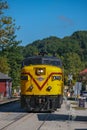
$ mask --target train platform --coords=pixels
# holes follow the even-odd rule
[[[6,104],[14,101],[20,100],[20,97],[14,97],[8,98],[4,97],[0,99],[0,105]]]

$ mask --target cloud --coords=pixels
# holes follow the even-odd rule
[[[60,15],[62,16],[59,16],[59,20],[64,21],[62,22],[66,23],[71,26],[75,26],[74,25],[73,19],[72,21],[70,18],[64,16],[64,15]]]

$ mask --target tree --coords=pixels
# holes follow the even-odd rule
[[[13,87],[17,87],[20,83],[20,75],[21,61],[23,58],[23,56],[22,56],[20,47],[17,45],[19,45],[21,41],[17,41],[16,38],[15,31],[19,29],[19,27],[16,27],[15,20],[12,19],[12,17],[6,16],[4,15],[4,11],[5,9],[9,9],[8,3],[6,1],[2,0],[0,0],[0,54],[2,57],[6,57],[4,59],[5,59],[5,63],[3,62],[3,58],[2,60],[1,58],[2,65],[3,63],[5,67],[3,67],[8,69],[6,69],[5,69],[6,71],[13,80]],[[9,66],[10,69],[9,70],[8,67]],[[1,64],[0,67],[2,68]],[[3,68],[2,70],[4,72]]]
[[[8,59],[5,57],[0,57],[0,72],[7,74],[8,74],[9,70],[10,70],[8,62]]]
[[[71,72],[72,76],[73,74],[74,80],[77,80],[79,72],[84,68],[84,65],[81,61],[80,56],[76,53],[69,52],[71,53],[67,53],[64,57],[64,62],[63,60],[64,64],[65,74],[66,75],[68,76]]]
[[[6,1],[2,0],[0,0],[0,51],[2,51],[9,46],[13,46],[11,45],[15,43],[15,37],[16,39],[15,32],[15,31],[20,29],[20,27],[17,27],[15,23],[15,20],[11,19],[13,18],[9,16],[5,16],[4,13],[4,11],[2,10],[9,9],[8,3]]]
[[[8,49],[10,50],[6,52],[9,52],[7,56],[8,58],[8,62],[10,67],[9,76],[12,77],[13,81],[13,87],[16,88],[18,86],[20,86],[20,81],[21,67],[21,62],[23,59],[23,55],[19,46],[15,46],[15,43],[13,46]]]

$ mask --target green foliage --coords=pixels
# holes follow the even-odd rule
[[[7,9],[8,9],[8,3],[6,1],[2,0],[0,2],[0,56],[1,54],[0,61],[0,71],[4,73],[8,73],[8,75],[12,78],[12,82],[13,88],[15,88],[20,85],[20,77],[21,61],[23,60],[23,56],[22,51],[23,48],[19,46],[20,42],[21,41],[17,41],[16,38],[15,31],[18,30],[18,29],[15,24],[15,19],[14,21],[11,17],[7,16],[4,16],[4,10]]]
[[[21,66],[21,62],[23,59],[23,58],[20,47],[19,46],[13,46],[9,48],[8,52],[9,52],[7,56],[8,58],[8,62],[10,66],[11,70],[10,68],[9,74],[11,78],[12,76],[13,80],[13,86],[16,87],[20,85],[20,75],[21,71],[20,73]],[[17,43],[13,44],[15,45]]]
[[[33,55],[38,53],[39,51],[44,50],[48,52],[48,55],[53,55],[54,51],[56,54],[56,56],[61,58],[63,62],[64,67],[65,79],[66,80],[68,80],[68,74],[72,73],[73,74],[73,78],[74,82],[77,80],[79,72],[85,68],[87,67],[87,31],[78,31],[74,33],[69,37],[65,37],[62,39],[52,36],[48,38],[46,38],[42,40],[35,41],[31,44],[26,45],[23,52],[24,56],[25,57],[29,55]],[[66,81],[65,81],[66,83],[68,82]]]
[[[64,57],[63,64],[64,62],[65,75],[67,76],[71,73],[73,76],[73,80],[77,80],[78,76],[78,75],[83,68],[85,67],[83,63],[82,63],[80,58],[78,54],[73,52],[73,54],[71,51],[70,53],[66,53],[66,55]]]
[[[7,16],[4,15],[4,10],[7,9],[8,9],[8,3],[6,1],[2,0],[0,2],[0,50],[2,50],[8,45],[6,44],[11,44],[12,43],[14,38],[13,39],[13,35],[15,38],[15,34],[14,36],[16,30],[20,29],[17,27],[16,28],[15,22],[16,21],[11,18],[13,17]]]
[[[2,72],[6,74],[8,74],[9,70],[10,70],[8,62],[8,59],[5,57],[0,57],[0,72]]]
[[[33,55],[37,55],[38,53],[38,48],[37,50],[36,46],[30,45],[31,46],[26,46],[23,51],[25,53],[23,53],[25,57],[32,56]]]

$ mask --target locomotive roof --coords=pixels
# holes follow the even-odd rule
[[[0,73],[0,80],[4,80],[2,79],[8,80],[12,80],[10,79],[12,78],[7,75],[1,72]]]
[[[58,66],[62,67],[62,63],[61,59],[60,59],[56,57],[50,56],[45,56],[39,55],[37,56],[32,56],[25,58],[22,62],[22,66],[26,66],[25,65],[27,66],[33,64],[31,65],[41,64],[45,64],[49,65]]]

